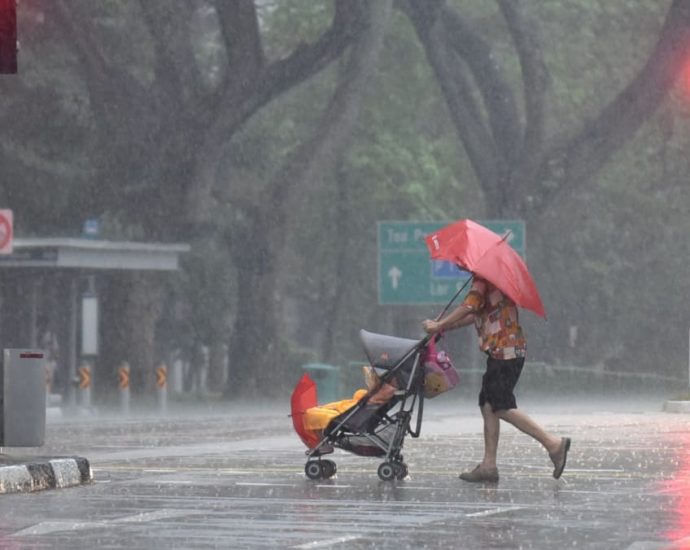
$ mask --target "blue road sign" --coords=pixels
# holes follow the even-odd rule
[[[378,226],[378,287],[379,304],[386,305],[438,304],[447,302],[466,281],[469,275],[450,262],[431,260],[423,237],[451,222],[391,221],[379,221]],[[525,256],[525,223],[520,220],[494,220],[478,222],[500,235],[510,234],[507,240],[521,256]]]

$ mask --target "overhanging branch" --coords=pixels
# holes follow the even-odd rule
[[[545,128],[545,113],[547,98],[548,76],[538,36],[538,27],[527,21],[522,10],[521,0],[496,0],[499,6],[506,22],[520,61],[525,103],[525,126],[520,153],[512,175],[513,180],[519,188],[523,186],[525,181],[532,181],[543,154],[543,144]]]
[[[409,0],[399,4],[410,19],[425,50],[427,58],[435,73],[447,104],[458,138],[463,145],[475,172],[483,187],[491,194],[499,191],[501,178],[500,159],[491,133],[485,124],[472,92],[470,80],[464,73],[464,63],[456,52],[448,47],[451,35],[442,20],[445,16],[445,2],[422,0]]]
[[[536,185],[530,195],[540,198],[538,206],[546,207],[565,192],[585,183],[610,159],[611,155],[631,139],[639,128],[659,106],[681,74],[682,69],[690,56],[690,3],[686,0],[674,0],[669,9],[656,45],[644,66],[624,90],[600,112],[599,116],[584,125],[583,129],[565,144],[558,144],[551,148],[542,163]]]

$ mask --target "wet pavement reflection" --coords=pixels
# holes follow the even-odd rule
[[[661,404],[637,405],[573,407],[565,411],[530,405],[529,412],[549,429],[574,438],[564,477],[553,481],[548,456],[533,440],[509,427],[503,428],[499,452],[500,483],[471,485],[457,479],[458,472],[476,464],[481,456],[481,424],[474,408],[449,402],[428,407],[422,438],[406,440],[404,452],[411,476],[399,482],[381,482],[375,473],[380,461],[336,451],[332,457],[338,464],[338,475],[332,480],[310,481],[304,475],[304,450],[282,409],[231,410],[220,414],[166,418],[64,420],[49,426],[47,447],[57,453],[80,453],[91,460],[96,481],[93,485],[42,493],[3,495],[0,499],[0,548],[500,548],[590,548],[635,550],[690,547],[690,417],[659,412]]]
[[[672,500],[671,513],[671,527],[665,535],[666,539],[675,543],[670,548],[690,548],[690,433],[678,433],[678,440],[680,444],[676,460],[677,467],[673,477],[660,483],[661,487],[660,493],[668,495]]]

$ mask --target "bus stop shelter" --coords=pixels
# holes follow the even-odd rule
[[[63,391],[69,392],[69,381],[75,379],[77,364],[84,353],[97,352],[98,314],[100,279],[125,271],[174,271],[178,269],[180,254],[190,250],[190,245],[101,240],[88,238],[14,238],[12,253],[0,256],[0,339],[3,348],[50,348],[53,344],[59,351],[61,372],[63,379]]]

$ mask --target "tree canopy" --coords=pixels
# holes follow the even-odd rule
[[[126,315],[132,327],[110,338],[99,368],[106,372],[127,354],[138,353],[142,380],[148,380],[155,361],[176,354],[195,364],[207,349],[211,388],[228,396],[282,392],[305,360],[346,362],[361,355],[355,333],[363,326],[415,336],[430,307],[394,308],[376,305],[377,220],[525,219],[528,232],[528,262],[543,295],[549,321],[525,317],[533,359],[681,376],[687,357],[689,317],[680,299],[690,287],[687,265],[690,224],[687,184],[690,111],[690,4],[681,0],[579,0],[575,2],[432,0],[283,0],[279,2],[204,0],[23,0],[19,9],[20,75],[0,78],[0,199],[15,211],[19,235],[78,235],[85,218],[100,218],[105,238],[191,243],[179,275],[167,280],[144,276],[114,278],[106,319]]]

